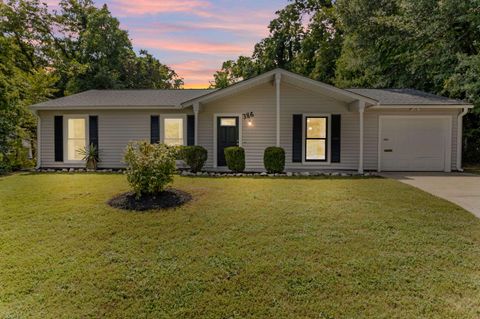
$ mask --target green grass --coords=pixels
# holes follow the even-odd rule
[[[470,173],[480,175],[480,164],[472,164],[470,165],[465,165],[464,171],[468,173]]]
[[[115,194],[129,190],[123,175],[68,174],[24,174],[0,178],[0,318],[85,318],[89,317],[190,318],[480,318],[480,222],[463,209],[418,190],[391,180],[369,179],[176,178],[174,186],[194,194],[194,201],[176,210],[142,213],[123,212],[109,207],[104,203]]]

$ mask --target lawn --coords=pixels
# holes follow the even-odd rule
[[[114,195],[128,189],[125,176],[111,174],[24,174],[0,178],[0,318],[85,318],[89,317],[198,318],[480,318],[480,221],[459,207],[393,180],[350,178],[327,179],[213,178],[176,178],[173,186],[191,193],[195,199],[179,209],[144,213],[123,212],[109,207],[104,203]]]

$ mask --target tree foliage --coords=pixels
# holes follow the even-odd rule
[[[134,51],[127,32],[121,29],[118,20],[112,16],[106,5],[96,8],[92,0],[61,0],[57,10],[49,10],[47,5],[37,0],[0,0],[0,166],[6,170],[24,165],[18,158],[23,140],[33,140],[35,136],[35,120],[26,107],[52,97],[59,97],[91,89],[140,88],[180,88],[184,81],[170,68],[159,61],[145,50],[141,50],[138,55]]]
[[[480,55],[480,0],[376,0],[295,0],[277,12],[277,16],[269,25],[270,35],[256,44],[251,57],[243,57],[223,63],[221,70],[216,72],[212,86],[223,87],[277,67],[281,67],[304,75],[311,78],[342,87],[399,88],[412,88],[469,101],[477,106],[465,119],[465,139],[466,159],[480,161]]]

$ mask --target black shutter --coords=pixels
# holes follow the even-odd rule
[[[341,115],[337,114],[339,115],[332,115],[331,118],[332,123],[331,124],[331,162],[335,163],[339,163],[341,159]]]
[[[154,144],[159,142],[160,140],[160,129],[159,116],[151,116],[151,143]]]
[[[301,114],[294,114],[293,117],[292,130],[293,128],[292,135],[292,162],[302,162],[302,127],[303,115]]]
[[[98,116],[89,116],[89,146],[93,144],[98,151]]]
[[[187,115],[187,145],[190,146],[191,146],[195,144],[195,116],[193,115]]]
[[[54,119],[54,145],[55,161],[58,162],[63,162],[63,116],[55,116]]]

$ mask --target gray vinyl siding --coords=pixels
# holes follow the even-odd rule
[[[357,169],[359,156],[359,113],[349,111],[347,104],[324,95],[281,82],[280,142],[286,153],[286,170]],[[246,152],[246,170],[264,171],[263,156],[265,148],[276,144],[276,109],[275,88],[271,82],[250,89],[201,106],[198,122],[198,144],[206,148],[208,152],[208,159],[205,167],[211,170],[214,166],[214,114],[240,115],[239,123],[242,127],[242,144]],[[54,116],[70,114],[89,115],[98,115],[99,123],[99,132],[100,168],[114,168],[125,167],[122,162],[124,149],[128,142],[136,140],[150,140],[150,115],[192,113],[191,109],[184,110],[110,110],[88,111],[38,111],[41,118],[41,167],[83,167],[83,164],[58,163],[54,161]],[[328,164],[322,163],[292,163],[292,114],[341,114],[341,162]],[[388,111],[382,110],[366,110],[364,121],[364,168],[368,170],[376,170],[378,166],[378,135],[379,115],[447,115],[452,117],[452,170],[456,167],[457,110],[428,110],[422,111],[405,109]],[[246,121],[242,119],[241,114],[254,111],[253,126],[248,126]]]
[[[242,145],[245,149],[246,163],[246,170],[263,170],[263,157],[264,149],[269,146],[275,146],[276,140],[276,125],[275,88],[270,84],[264,84],[251,89],[244,93],[240,93],[206,104],[202,105],[199,115],[199,131],[198,142],[207,149],[209,155],[206,165],[207,168],[213,168],[214,160],[214,118],[215,114],[238,114],[240,117],[239,123],[242,127]],[[254,111],[253,126],[248,126],[246,121],[242,119],[241,114]]]
[[[281,92],[281,110],[280,125],[281,129],[280,144],[285,149],[286,155],[286,170],[309,169],[315,170],[322,169],[354,169],[358,164],[358,152],[359,148],[358,137],[359,126],[358,117],[358,113],[349,112],[347,104],[321,94],[287,84],[282,83]],[[296,163],[292,163],[292,122],[293,114],[309,114],[313,115],[332,114],[341,114],[341,162],[328,164],[320,162]]]
[[[54,116],[71,114],[80,115],[98,115],[98,126],[100,159],[99,168],[119,168],[124,167],[123,160],[123,156],[126,145],[131,141],[145,140],[150,141],[150,115],[186,113],[190,114],[192,112],[185,110],[174,111],[170,110],[163,110],[159,111],[151,110],[100,110],[83,112],[79,111],[40,111],[39,114],[41,118],[41,166],[50,168],[65,167],[84,167],[84,164],[65,163],[61,162],[55,162],[54,157]]]

